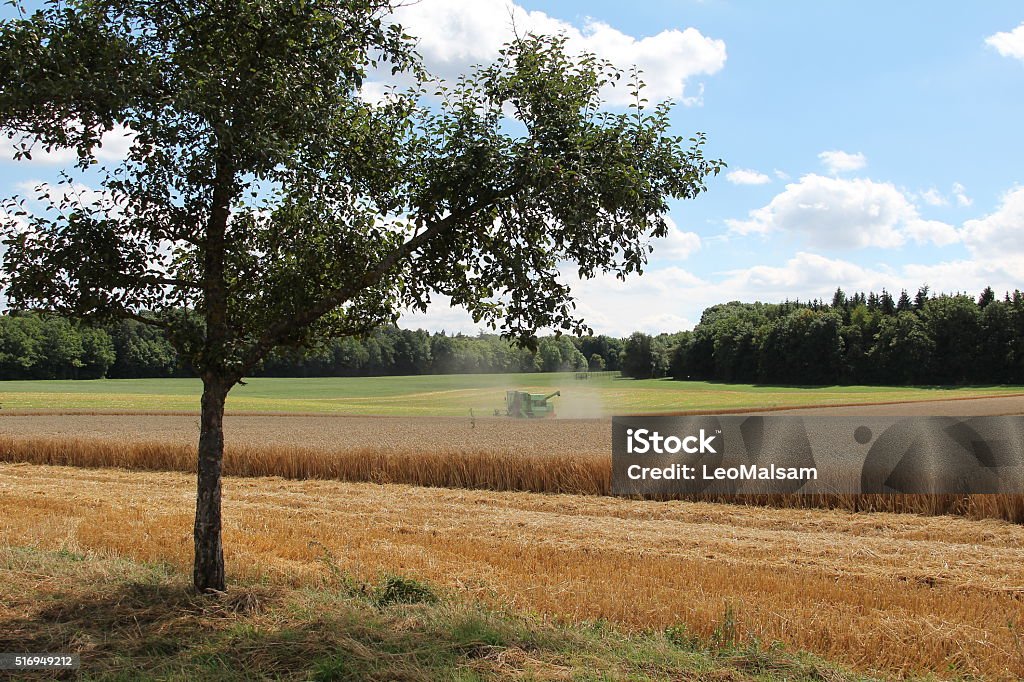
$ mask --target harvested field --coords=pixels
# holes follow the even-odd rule
[[[417,575],[493,605],[535,611],[572,622],[606,619],[637,629],[683,625],[694,633],[709,637],[730,609],[735,615],[735,633],[743,640],[777,641],[889,677],[930,671],[941,677],[972,675],[993,679],[1019,679],[1024,673],[1024,655],[1019,630],[1024,613],[1024,528],[1002,522],[813,510],[774,510],[685,502],[641,502],[610,498],[418,488],[404,486],[238,478],[225,480],[225,536],[229,574],[294,585],[321,584],[339,570],[367,578],[384,571]],[[194,477],[175,473],[146,473],[0,464],[0,536],[7,545],[27,545],[189,566]]]
[[[520,420],[492,417],[475,419],[450,417],[252,416],[230,415],[225,418],[225,441],[229,446],[286,448],[291,446],[332,452],[368,449],[400,451],[411,450],[435,452],[490,452],[533,456],[579,454],[608,456],[611,448],[611,421],[607,419]],[[124,415],[46,415],[26,416],[0,415],[0,435],[23,437],[59,438],[68,437],[129,442],[150,442],[194,446],[198,440],[199,426],[196,416]]]

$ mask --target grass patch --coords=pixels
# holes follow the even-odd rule
[[[432,588],[425,583],[412,578],[396,575],[390,575],[385,577],[382,584],[374,592],[374,603],[379,607],[385,607],[398,604],[434,603],[438,601],[438,597]]]
[[[79,652],[83,663],[78,680],[253,680],[454,680],[824,680],[828,682],[862,679],[817,659],[759,645],[721,646],[673,631],[630,633],[610,625],[569,627],[518,614],[488,610],[452,595],[440,597],[428,584],[398,575],[385,576],[379,583],[352,590],[350,585],[296,588],[274,585],[243,584],[218,597],[199,597],[188,589],[186,576],[160,565],[26,548],[0,548],[0,651]],[[33,673],[33,679],[45,679],[47,674]]]

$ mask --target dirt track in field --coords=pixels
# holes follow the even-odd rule
[[[851,406],[838,406],[799,408],[780,410],[778,414],[837,416],[950,416],[954,417],[1024,415],[1024,396],[998,396],[982,398],[959,398],[939,400]],[[773,414],[766,412],[762,414]]]

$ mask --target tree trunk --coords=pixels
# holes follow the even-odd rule
[[[200,593],[226,590],[223,552],[221,534],[221,476],[224,446],[223,421],[225,400],[228,390],[224,383],[204,376],[204,390],[201,403],[201,423],[198,456],[197,500],[194,533],[195,554],[193,579],[195,589]]]

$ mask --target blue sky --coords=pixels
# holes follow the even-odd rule
[[[511,14],[520,28],[568,34],[571,45],[599,52],[624,67],[636,62],[646,69],[650,97],[676,99],[674,121],[679,133],[707,132],[709,154],[727,161],[730,172],[711,181],[707,195],[672,206],[673,236],[657,246],[648,273],[624,284],[606,278],[575,284],[583,316],[601,333],[676,331],[693,325],[705,306],[724,301],[830,297],[835,287],[897,291],[927,283],[933,290],[978,292],[986,283],[1001,291],[1024,286],[1019,274],[1024,272],[1024,139],[1020,127],[1024,105],[1024,5],[1018,2],[744,2],[720,0],[658,2],[457,0],[424,0],[400,11],[400,20],[419,38],[427,66],[441,75],[455,75],[474,62],[486,61],[509,35]],[[53,179],[59,158],[28,163],[0,162],[0,195],[14,194],[27,179]],[[439,304],[425,316],[407,316],[405,325],[475,331],[466,315]]]

